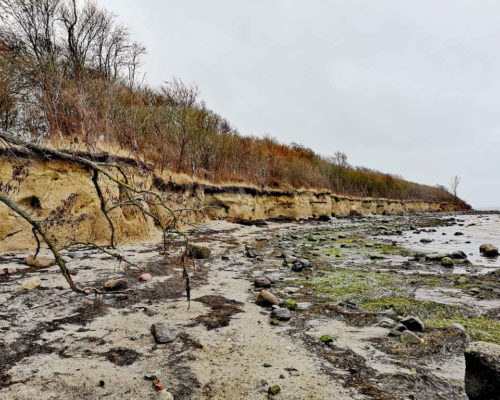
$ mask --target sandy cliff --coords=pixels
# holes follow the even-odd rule
[[[124,160],[123,167],[134,182],[146,188],[150,188],[167,193],[169,204],[176,208],[191,207],[200,202],[213,206],[202,218],[214,219],[231,217],[244,219],[289,218],[302,218],[337,215],[344,216],[351,213],[370,214],[435,211],[449,211],[455,209],[455,205],[450,203],[343,197],[328,192],[260,190],[251,187],[233,186],[218,186],[189,182],[179,183],[175,176],[165,173],[161,174],[151,166],[131,160]],[[77,241],[92,241],[106,243],[110,234],[110,228],[102,212],[96,189],[92,182],[92,172],[76,164],[59,160],[47,160],[32,156],[14,155],[4,152],[0,157],[0,182],[11,187],[8,195],[39,219],[50,217],[55,221],[49,231],[62,245]],[[120,206],[109,212],[116,228],[117,243],[125,243],[152,240],[160,235],[151,218],[146,218],[133,206]],[[34,247],[34,242],[29,225],[20,217],[0,203],[0,253]],[[118,186],[101,178],[99,182],[105,198],[111,203],[125,195],[118,190]],[[159,210],[151,203],[148,208],[155,214]]]

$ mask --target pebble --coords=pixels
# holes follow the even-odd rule
[[[268,307],[266,306],[277,305],[279,302],[278,298],[275,295],[270,292],[266,290],[261,290],[256,300],[256,303],[261,306]]]
[[[421,339],[415,334],[412,332],[408,330],[406,330],[402,332],[400,336],[400,340],[402,343],[413,344],[417,344],[421,343]]]
[[[254,286],[258,288],[269,288],[271,287],[271,283],[268,278],[262,277],[256,277],[254,280]]]
[[[173,394],[169,392],[164,390],[162,390],[159,392],[158,399],[163,400],[174,400]]]
[[[171,342],[176,339],[178,335],[178,331],[175,325],[174,325],[166,321],[165,322],[152,324],[151,331],[157,343],[167,343]]]
[[[124,290],[128,288],[129,284],[127,280],[123,279],[114,279],[106,281],[103,285],[103,287],[108,291],[115,291]]]
[[[393,320],[389,318],[384,318],[381,322],[380,320],[379,326],[385,328],[393,328],[396,326],[396,322]]]
[[[291,312],[286,308],[275,308],[271,313],[271,317],[282,321],[286,321],[291,319]]]
[[[273,385],[268,388],[268,394],[272,396],[276,395],[281,392],[281,387],[278,385]]]
[[[138,279],[139,279],[139,281],[149,282],[153,279],[152,278],[151,274],[147,273],[144,273],[140,275]]]

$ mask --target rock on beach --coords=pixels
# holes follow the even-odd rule
[[[500,390],[500,345],[484,342],[472,342],[465,350],[466,371],[465,374],[465,389],[469,400],[493,400],[499,398]]]

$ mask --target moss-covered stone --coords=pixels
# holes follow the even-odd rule
[[[288,309],[291,310],[296,310],[297,308],[297,303],[296,301],[292,299],[288,299],[283,303],[283,307]]]
[[[324,343],[329,343],[333,342],[333,340],[332,336],[331,336],[327,334],[320,336],[320,341]]]

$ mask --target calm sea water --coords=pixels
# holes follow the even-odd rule
[[[500,268],[500,257],[490,258],[482,256],[479,251],[480,245],[485,243],[492,244],[500,249],[500,214],[485,214],[481,215],[461,215],[455,216],[459,224],[449,227],[442,227],[436,228],[436,232],[432,233],[423,232],[419,234],[415,234],[411,231],[405,232],[402,238],[405,246],[413,250],[429,253],[437,253],[444,254],[459,250],[464,251],[467,255],[469,260],[476,266],[482,267],[484,272],[491,270]],[[431,243],[425,244],[419,242],[423,238],[428,238],[433,240]],[[463,232],[462,236],[454,236],[455,232]],[[401,237],[394,237],[401,244]]]

